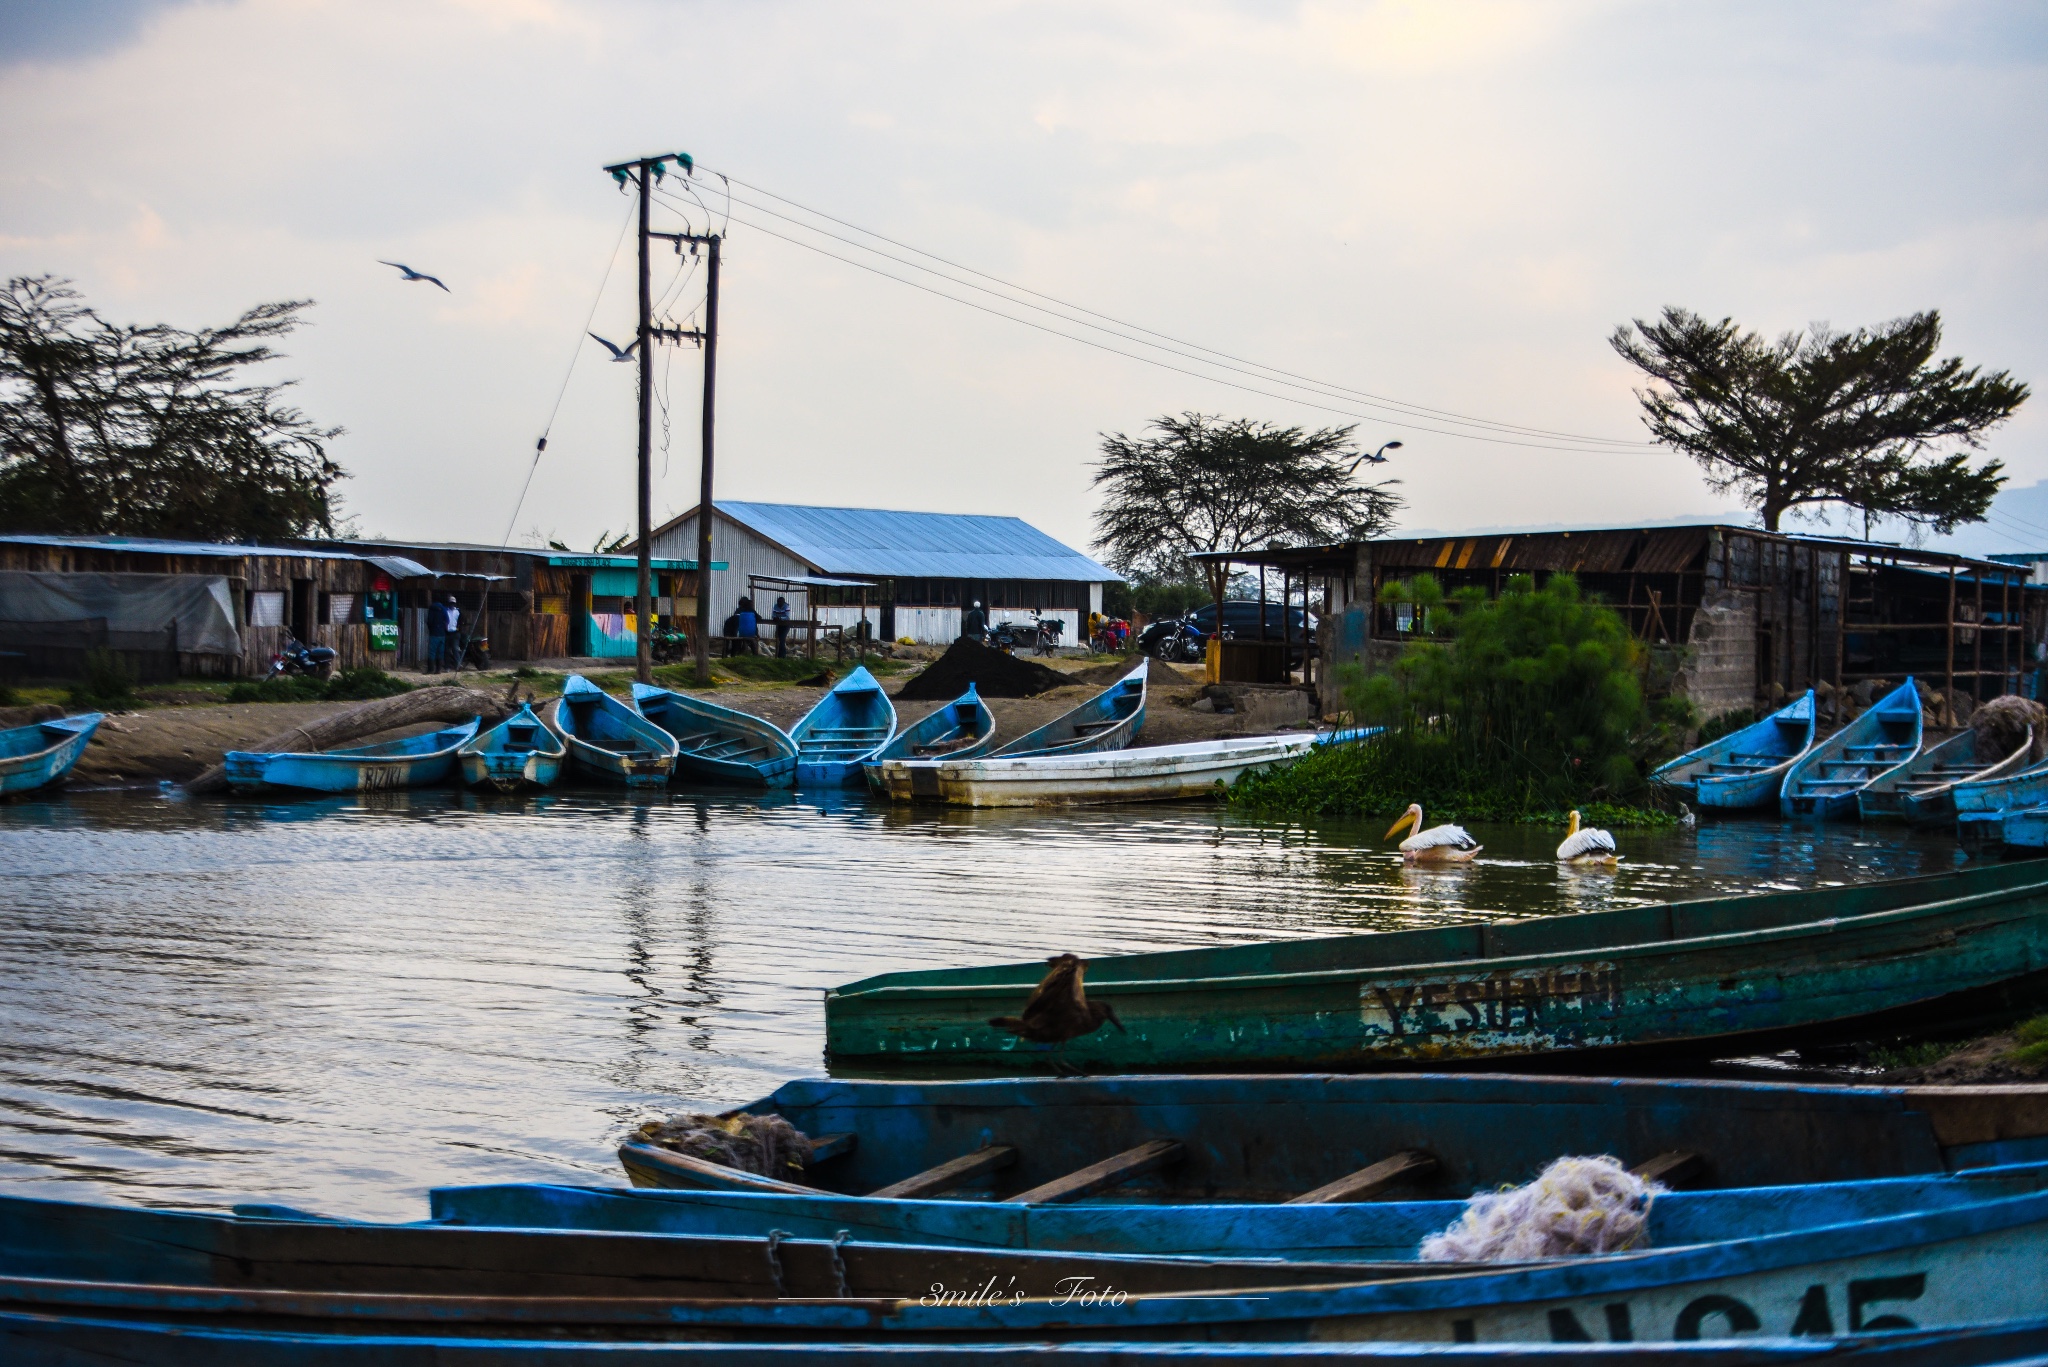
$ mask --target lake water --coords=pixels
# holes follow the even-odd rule
[[[427,1187],[491,1181],[623,1182],[611,1151],[639,1121],[685,1107],[740,1103],[822,1067],[822,988],[882,971],[1409,927],[1460,918],[1546,915],[1654,900],[1933,872],[1961,862],[1948,836],[1743,821],[1619,837],[1627,862],[1613,875],[1563,872],[1550,859],[1561,831],[1474,826],[1487,848],[1478,864],[1445,873],[1404,868],[1374,823],[1278,827],[1201,806],[1017,813],[888,810],[857,798],[556,795],[515,801],[433,793],[267,804],[106,792],[0,804],[0,1189],[70,1199],[214,1207],[253,1197],[365,1218],[422,1218]]]

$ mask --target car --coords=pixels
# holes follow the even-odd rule
[[[1143,654],[1158,656],[1175,634],[1185,634],[1187,624],[1205,637],[1215,632],[1216,606],[1213,602],[1194,607],[1184,618],[1164,618],[1148,624],[1137,640]],[[1235,640],[1255,640],[1261,636],[1260,621],[1261,605],[1258,600],[1232,599],[1223,603],[1225,628]],[[1300,606],[1286,609],[1291,622],[1291,636],[1296,645],[1289,664],[1300,665],[1304,645],[1314,649],[1315,635],[1307,614]],[[1266,637],[1278,642],[1289,629],[1280,604],[1269,602],[1264,605]]]

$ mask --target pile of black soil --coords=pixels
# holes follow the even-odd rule
[[[908,682],[894,697],[904,700],[948,701],[964,693],[971,682],[983,697],[1015,698],[1032,697],[1071,682],[1067,675],[1029,660],[1013,656],[963,638],[955,642],[942,656]]]
[[[1117,682],[1136,669],[1138,661],[1126,660],[1075,671],[1067,676],[1067,682],[1106,686]],[[1179,673],[1164,661],[1148,656],[1143,661],[1147,666],[1147,685],[1182,686],[1195,681]]]

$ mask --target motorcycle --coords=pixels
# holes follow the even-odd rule
[[[1055,654],[1064,628],[1064,621],[1056,617],[1039,617],[1035,620],[1034,639],[1034,653],[1041,656],[1051,656]]]
[[[1021,640],[1020,634],[1012,623],[1004,621],[988,629],[989,642],[992,647],[1006,654],[1014,655]]]
[[[1166,662],[1198,663],[1205,659],[1206,651],[1206,635],[1191,621],[1184,618],[1168,622],[1168,630],[1156,640],[1152,647],[1152,654]]]
[[[651,636],[650,644],[653,663],[666,664],[681,662],[693,655],[688,632],[677,627],[656,627]]]
[[[488,671],[491,667],[489,655],[489,642],[487,636],[479,634],[470,638],[462,647],[460,656],[453,665],[453,669],[473,668],[479,671]]]
[[[278,678],[301,675],[324,678],[332,675],[338,653],[332,648],[321,646],[307,646],[287,633],[283,647],[272,657],[266,678]]]

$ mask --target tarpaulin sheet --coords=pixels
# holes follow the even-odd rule
[[[162,632],[175,621],[179,648],[182,652],[234,656],[242,653],[231,592],[225,576],[174,574],[0,571],[0,620],[50,622],[104,619],[110,632]]]

